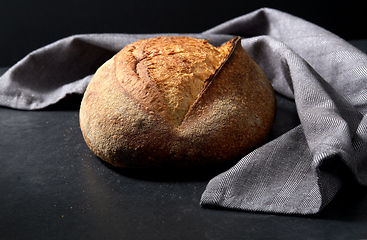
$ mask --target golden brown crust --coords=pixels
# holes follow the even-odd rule
[[[214,72],[207,74],[199,96],[190,104],[189,109],[180,124],[175,124],[166,101],[159,87],[159,77],[154,81],[153,73],[148,69],[151,62],[144,61],[148,52],[166,50],[173,45],[182,44],[177,42],[182,40],[187,42],[188,38],[183,39],[178,37],[174,39],[162,38],[166,41],[156,50],[159,39],[147,40],[142,40],[127,46],[98,70],[89,85],[82,101],[80,112],[80,123],[82,132],[87,144],[95,155],[115,166],[125,167],[195,166],[221,163],[239,158],[263,142],[271,128],[274,119],[276,106],[275,97],[272,87],[264,74],[257,64],[248,56],[241,46],[239,38],[235,38],[220,48],[214,49],[219,55],[213,54],[210,59],[216,63],[208,64],[216,68]],[[203,40],[188,39],[193,42],[199,41],[198,46],[203,45]],[[225,56],[224,60],[218,55]]]

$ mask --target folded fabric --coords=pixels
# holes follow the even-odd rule
[[[183,34],[187,36],[209,39],[213,45],[219,45],[235,36],[241,36],[243,46],[250,56],[257,62],[267,75],[277,93],[278,113],[267,143],[245,156],[234,166],[227,171],[215,177],[209,182],[200,202],[203,207],[214,206],[231,209],[294,214],[310,214],[319,212],[331,201],[343,183],[343,176],[346,172],[351,173],[359,184],[367,186],[367,55],[355,48],[339,37],[313,24],[289,14],[272,9],[264,8],[226,22],[201,34]],[[58,41],[31,53],[8,70],[0,79],[0,105],[18,109],[40,109],[55,103],[69,94],[75,93],[83,94],[95,70],[118,51],[128,44],[142,38],[181,34],[90,34],[72,36]]]

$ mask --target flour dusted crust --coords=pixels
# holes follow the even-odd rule
[[[176,38],[172,37],[166,37],[164,38],[158,38],[143,40],[138,43],[131,48],[131,53],[138,61],[138,75],[141,69],[146,72],[147,76],[155,83],[168,109],[168,113],[173,126],[178,127],[182,122],[187,112],[205,86],[206,82],[215,72],[225,60],[232,48],[232,44],[225,44],[217,49],[206,41],[185,37]]]
[[[84,95],[80,110],[80,125],[85,141],[95,155],[115,166],[122,167],[178,167],[211,165],[236,160],[262,143],[270,130],[275,117],[276,105],[274,92],[271,85],[262,70],[247,54],[241,46],[239,37],[235,38],[219,47],[212,46],[208,41],[186,37],[161,37],[141,40],[127,46],[97,70]]]

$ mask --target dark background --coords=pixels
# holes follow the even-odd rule
[[[0,143],[6,151],[0,152],[0,169],[4,170],[0,177],[0,239],[127,239],[221,239],[367,239],[367,201],[366,188],[358,186],[353,182],[345,185],[330,204],[319,214],[312,216],[293,216],[200,208],[198,203],[208,181],[218,173],[217,171],[175,172],[127,171],[114,169],[97,160],[85,144],[79,129],[77,109],[60,111],[59,107],[42,111],[18,111],[0,107]],[[0,0],[0,76],[4,67],[12,65],[31,51],[64,37],[81,33],[153,33],[158,32],[195,33],[204,31],[223,22],[263,7],[270,7],[298,16],[325,28],[348,40],[367,39],[367,13],[365,2],[308,0],[304,1],[281,0],[235,1],[225,0],[208,4],[201,0],[170,1],[166,0],[154,1],[64,0],[60,1],[32,0]]]
[[[74,34],[89,33],[199,33],[231,19],[253,11],[262,7],[271,7],[298,16],[325,28],[347,40],[363,39],[367,37],[367,13],[364,1],[333,1],[311,0],[306,1],[276,0],[251,0],[225,0],[221,1],[185,0],[180,1],[168,0],[128,0],[119,1],[105,0],[64,0],[60,1],[38,0],[1,0],[0,7],[0,66],[11,66],[31,51],[57,40]]]

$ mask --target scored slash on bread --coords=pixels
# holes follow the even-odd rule
[[[156,110],[164,116],[173,126],[178,127],[182,122],[186,114],[190,107],[198,97],[207,82],[228,56],[233,44],[229,42],[218,48],[214,47],[205,40],[199,40],[187,37],[160,37],[158,38],[141,40],[125,48],[124,53],[116,56],[117,72],[116,76],[120,76],[119,80],[135,95],[140,97],[140,100],[153,108],[158,107]],[[134,79],[126,78],[127,75],[137,75]],[[126,64],[126,62],[132,63],[132,65]],[[141,78],[137,82],[136,78]],[[127,71],[133,71],[128,74]],[[135,66],[134,70],[131,66]],[[154,99],[155,102],[150,102]]]
[[[80,125],[85,141],[95,155],[115,166],[122,167],[177,167],[210,165],[235,160],[252,150],[263,142],[270,130],[275,117],[276,105],[275,95],[272,86],[261,69],[247,54],[240,44],[240,38],[237,37],[219,47],[214,47],[205,40],[186,37],[161,37],[140,40],[127,46],[97,70],[86,91],[82,101],[80,112]]]

